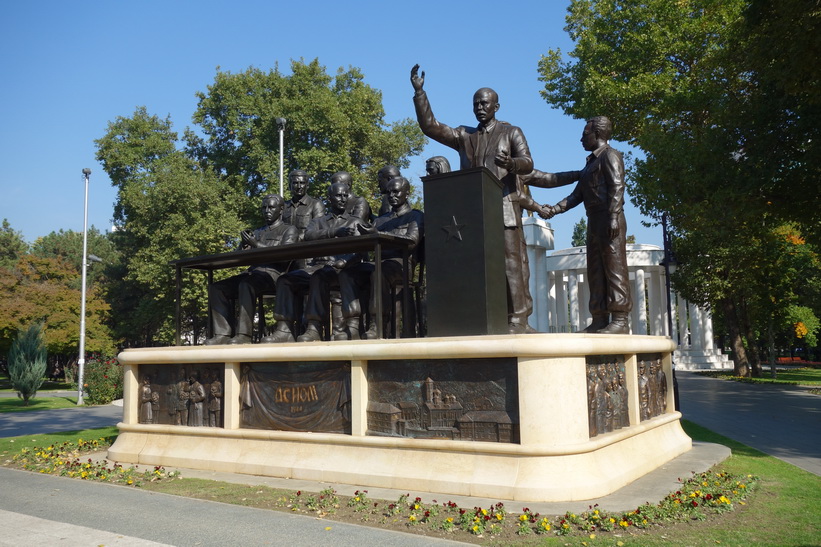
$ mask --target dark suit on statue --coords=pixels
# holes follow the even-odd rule
[[[524,271],[527,263],[523,255],[522,209],[519,198],[524,194],[518,176],[530,173],[534,167],[526,140],[520,128],[494,119],[486,126],[473,127],[461,126],[453,128],[438,122],[433,115],[426,94],[423,90],[413,96],[419,125],[424,134],[440,143],[458,151],[460,159],[460,169],[476,167],[487,167],[503,184],[503,215],[505,230],[505,267],[508,290],[508,311],[509,323],[525,326],[530,312],[529,275]],[[495,164],[495,157],[503,151],[508,153],[515,166],[509,171]]]
[[[579,172],[558,173],[554,175],[560,180],[577,174],[579,181],[572,194],[557,204],[558,212],[564,212],[584,202],[588,221],[587,234],[587,270],[590,292],[589,310],[594,317],[609,313],[627,313],[632,310],[625,245],[626,233],[626,223],[624,213],[624,167],[622,154],[608,145],[603,145],[591,153],[583,170]],[[619,235],[611,240],[608,232],[611,218],[618,221]]]

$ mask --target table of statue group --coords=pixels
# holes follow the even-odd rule
[[[407,287],[410,274],[410,247],[414,244],[410,239],[383,233],[377,233],[357,236],[300,242],[282,246],[266,247],[178,259],[170,262],[176,269],[175,345],[181,345],[181,309],[182,269],[195,269],[207,271],[208,284],[213,283],[213,272],[220,269],[260,264],[277,263],[316,257],[353,253],[372,252],[375,269],[375,278],[377,285],[375,292],[375,309],[382,309],[382,249],[401,249],[404,269],[403,274],[403,286]],[[403,291],[403,323],[406,329],[411,323],[412,315],[409,291]],[[382,314],[377,313],[375,319],[377,323],[377,334],[382,339],[384,330]],[[209,329],[211,311],[209,306]]]

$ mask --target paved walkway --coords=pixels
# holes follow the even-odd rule
[[[688,372],[677,372],[681,410],[684,418],[763,452],[821,476],[821,396],[811,394],[805,389],[735,382],[711,378]]]

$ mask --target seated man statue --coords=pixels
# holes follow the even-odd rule
[[[401,176],[400,170],[396,166],[388,164],[383,167],[379,170],[377,175],[378,179],[378,185],[381,195],[382,194],[380,208],[377,214],[380,216],[391,212],[387,187],[388,182],[394,178]]]
[[[255,265],[238,275],[213,283],[209,287],[209,299],[212,310],[213,336],[205,341],[206,345],[227,344],[241,344],[250,343],[256,299],[258,295],[267,292],[274,293],[277,279],[288,270],[290,263]],[[266,225],[252,232],[248,230],[241,232],[241,242],[240,249],[277,246],[297,242],[298,238],[298,230],[294,226],[284,223],[281,217],[285,200],[279,195],[272,194],[264,196],[261,209]],[[235,322],[233,301],[238,301],[239,312]]]
[[[302,241],[304,237],[304,233],[311,220],[325,214],[325,208],[321,201],[308,195],[309,181],[308,174],[303,170],[293,170],[289,175],[289,185],[291,193],[291,199],[286,202],[282,215],[284,223],[293,225],[297,227],[299,234],[299,240]]]
[[[307,291],[308,295],[305,312],[307,323],[306,332],[298,337],[299,342],[322,340],[323,326],[329,317],[330,289],[338,283],[338,274],[346,268],[359,262],[362,258],[356,254],[337,255],[313,258],[303,268],[292,271],[280,277],[276,285],[276,299],[274,316],[277,322],[274,332],[262,339],[262,343],[294,342],[294,335],[292,325],[298,319],[296,311],[297,299]],[[349,190],[347,184],[338,182],[329,187],[328,198],[331,212],[310,222],[305,232],[305,241],[354,236],[358,235],[357,225],[361,220],[346,212],[347,199]],[[342,290],[343,317],[349,318],[350,301],[353,296]],[[358,312],[355,318],[358,325],[359,320]],[[358,338],[358,326],[355,333]]]
[[[410,182],[402,176],[391,179],[386,186],[386,193],[392,209],[389,213],[379,216],[372,225],[359,225],[359,231],[364,234],[381,232],[407,238],[413,240],[410,269],[412,270],[416,262],[416,252],[424,235],[424,214],[420,211],[411,208],[408,202],[410,191]],[[363,276],[370,276],[370,305],[371,322],[370,327],[363,337],[367,339],[378,339],[376,313],[381,313],[385,325],[390,307],[390,287],[403,280],[402,250],[383,250],[381,291],[383,305],[381,311],[376,308],[376,292],[375,268],[373,264],[362,264],[341,273],[339,277],[340,287],[348,288],[360,283]],[[360,306],[357,302],[351,307],[355,310]]]
[[[348,197],[346,207],[346,212],[351,215],[360,219],[364,222],[370,222],[371,218],[371,208],[366,198],[353,194],[353,179],[350,173],[345,171],[339,171],[331,176],[331,184],[337,183],[345,183],[348,187]]]

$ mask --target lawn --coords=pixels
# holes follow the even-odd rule
[[[49,394],[49,392],[58,391],[71,391],[74,389],[71,385],[64,382],[59,382],[45,381],[35,396],[29,400],[29,404],[26,406],[21,398],[7,395],[13,395],[17,392],[12,389],[10,381],[7,375],[0,375],[0,409],[0,413],[7,412],[46,410],[65,408],[76,406],[77,402],[77,396],[56,396]]]
[[[492,546],[511,545],[533,546],[538,545],[574,546],[737,545],[805,546],[818,544],[821,537],[821,478],[687,421],[682,421],[684,428],[694,440],[724,444],[732,449],[733,455],[713,470],[741,477],[757,476],[757,489],[743,502],[736,503],[734,510],[718,514],[697,515],[682,521],[661,521],[643,530],[631,528],[614,532],[574,530],[570,535],[557,536],[552,532],[542,535],[517,535],[515,531],[521,503],[508,506],[504,531],[495,535],[474,535],[456,528],[450,532],[423,522],[410,522],[408,514],[408,499],[391,501],[369,499],[365,493],[361,499],[339,496],[329,489],[319,492],[295,492],[254,485],[241,485],[198,479],[182,479],[147,481],[142,487],[148,490],[220,502],[307,515],[328,520],[328,527],[339,521]],[[0,461],[9,466],[10,457],[23,446],[38,447],[61,443],[66,440],[105,438],[116,434],[116,427],[101,429],[0,440]],[[441,498],[437,506],[426,493],[426,499],[419,502],[424,507],[439,507],[438,511],[445,513]]]
[[[810,387],[821,387],[821,368],[807,367],[799,368],[777,368],[777,379],[772,379],[769,375],[769,369],[765,370],[761,378],[751,378],[734,376],[731,371],[699,371],[698,374],[715,378],[738,381],[749,383],[766,384],[796,385]]]

